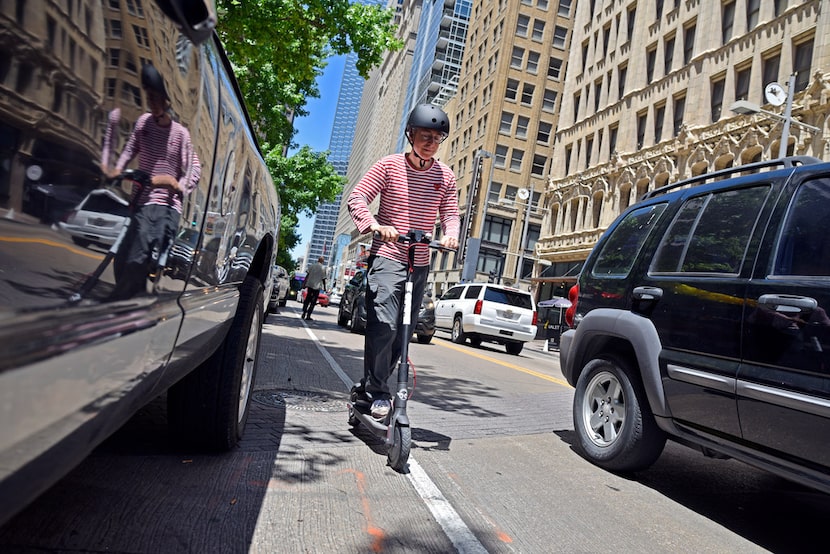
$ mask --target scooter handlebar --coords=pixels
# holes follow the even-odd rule
[[[431,248],[446,251],[456,251],[456,249],[444,247],[440,241],[432,239],[432,234],[420,231],[410,231],[408,234],[398,234],[397,242],[408,244],[420,243],[428,245]],[[377,239],[380,235],[380,233],[374,231],[373,236]]]

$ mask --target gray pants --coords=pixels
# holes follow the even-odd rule
[[[367,324],[365,336],[364,373],[365,389],[371,399],[391,398],[388,382],[389,378],[397,367],[401,355],[402,337],[401,319],[407,270],[406,264],[381,257],[373,257],[367,276],[366,306],[367,310]],[[428,273],[428,266],[415,267],[412,278],[413,284],[412,310],[409,331],[411,333],[417,320],[417,315],[420,310]]]

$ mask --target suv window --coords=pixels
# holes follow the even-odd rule
[[[483,300],[504,304],[527,309],[533,309],[532,301],[530,295],[522,292],[497,289],[491,287],[487,287],[484,296]]]
[[[592,274],[596,276],[614,276],[623,277],[627,276],[644,242],[665,208],[665,203],[633,210],[620,222],[603,246],[593,267]]]
[[[459,287],[453,287],[442,296],[441,300],[452,300],[460,298],[462,292],[464,288],[463,286]]]
[[[802,185],[796,193],[790,207],[790,211],[779,242],[779,249],[776,256],[775,275],[830,276],[830,236],[825,229],[830,215],[830,179],[815,179]]]
[[[659,248],[651,270],[652,273],[692,272],[699,273],[738,274],[753,230],[770,187],[768,185],[728,191],[691,198],[682,206]]]
[[[480,293],[482,286],[471,285],[468,289],[463,297],[468,299],[470,298],[477,299]]]

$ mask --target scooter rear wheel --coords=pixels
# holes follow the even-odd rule
[[[354,387],[350,394],[350,404],[348,408],[348,424],[352,427],[357,427],[360,423],[360,421],[356,414],[356,410],[354,406],[358,399],[358,394]]]
[[[388,465],[397,471],[403,472],[406,467],[411,447],[411,428],[407,425],[395,424],[393,435],[394,443],[389,447],[388,456]]]

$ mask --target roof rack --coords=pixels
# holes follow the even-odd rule
[[[643,200],[655,197],[676,189],[703,184],[712,180],[732,175],[739,172],[754,172],[763,168],[779,166],[783,168],[791,168],[803,165],[809,165],[823,162],[820,159],[809,156],[790,156],[781,158],[731,167],[700,175],[660,187],[644,194],[639,200]]]

